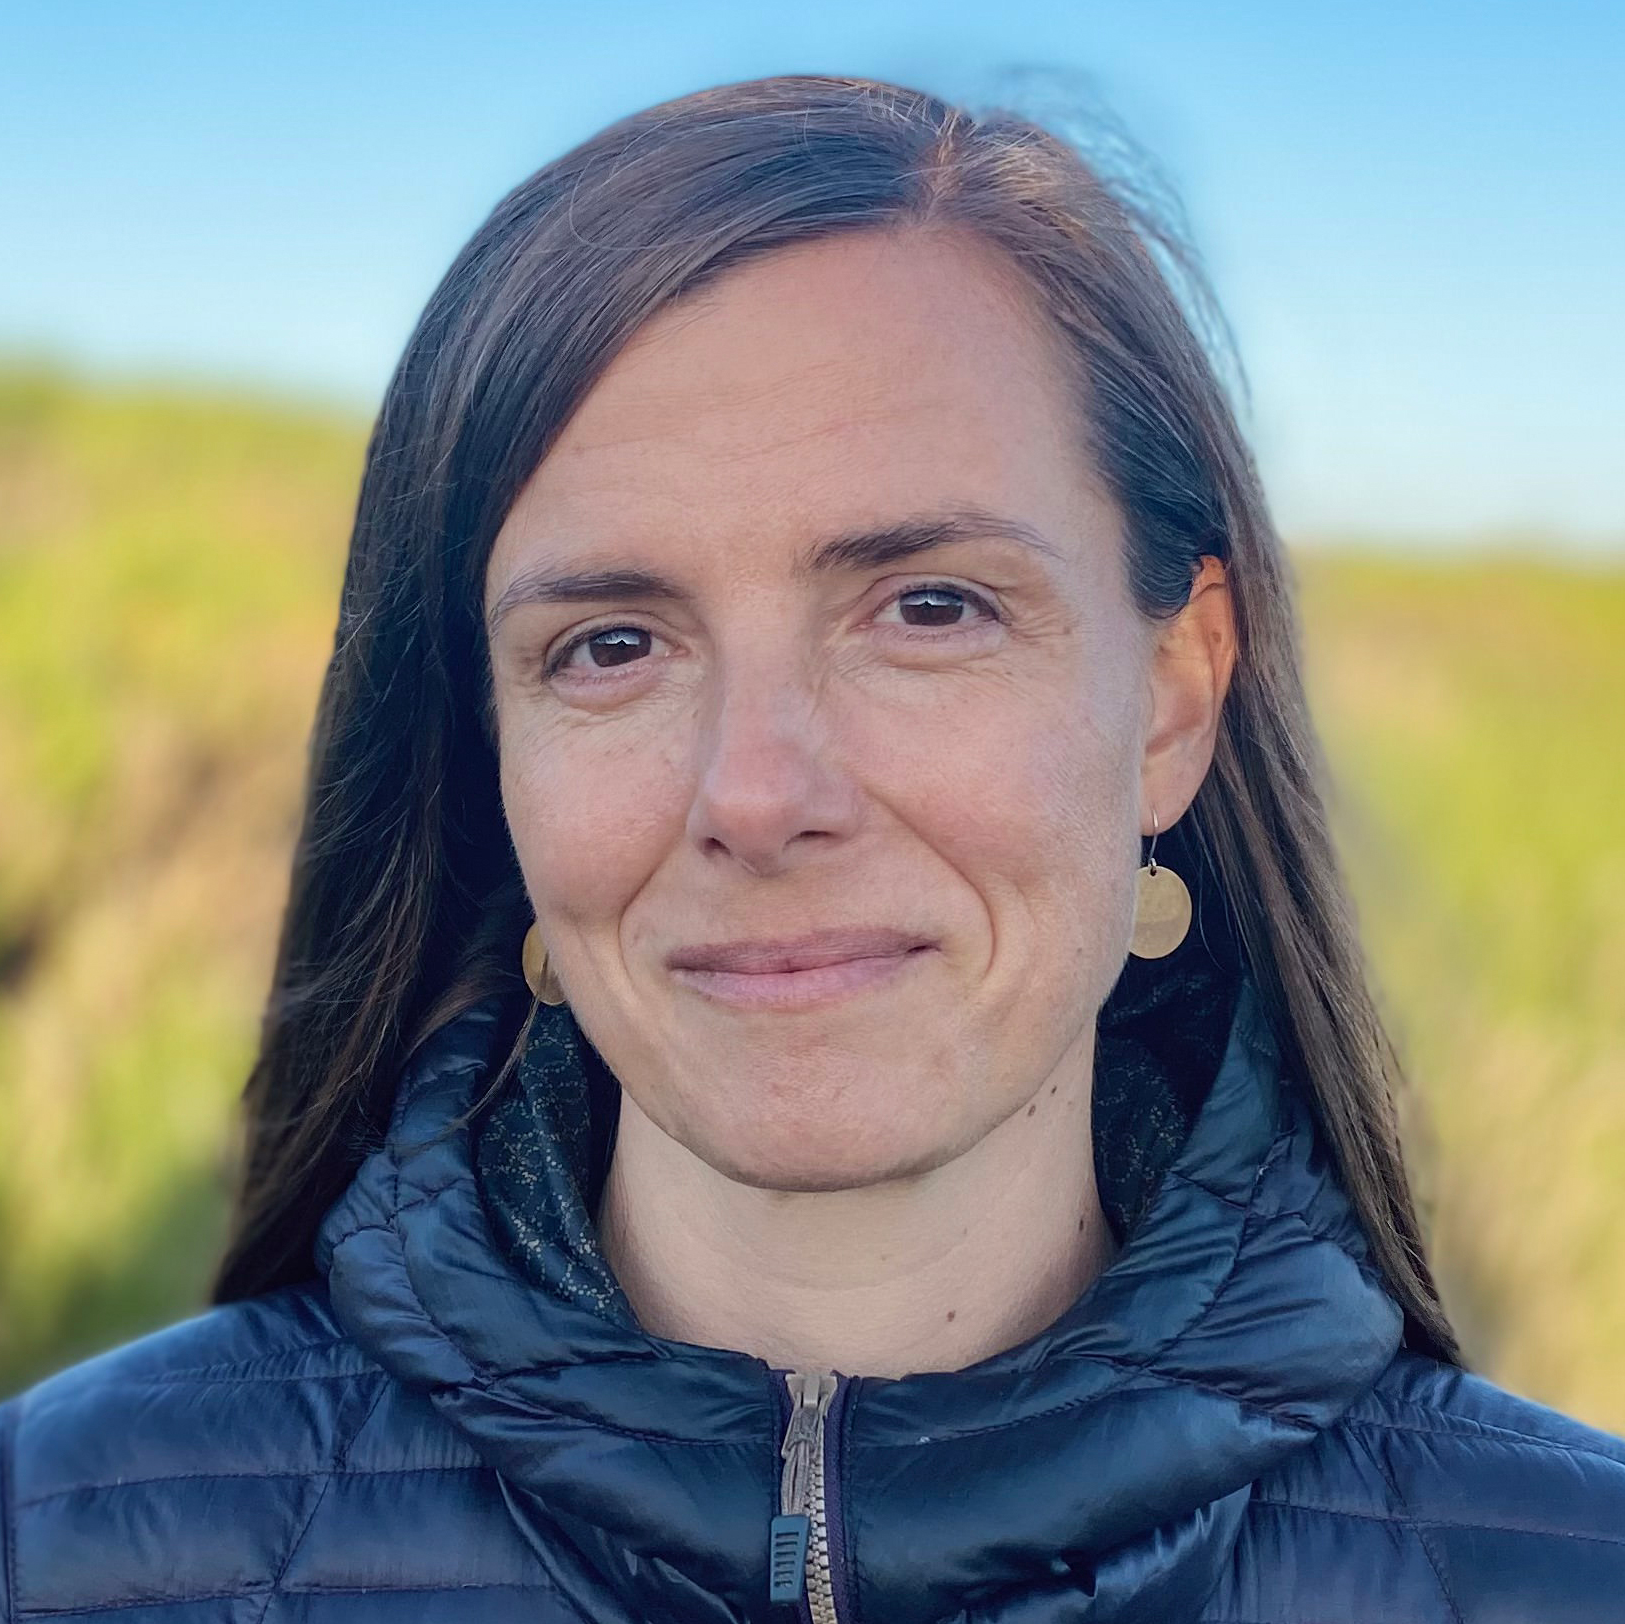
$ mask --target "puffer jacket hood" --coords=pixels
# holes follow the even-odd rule
[[[1117,1259],[1061,1318],[1027,1342],[958,1372],[842,1380],[829,1424],[830,1473],[840,1499],[833,1578],[862,1618],[890,1623],[1063,1619],[1115,1624],[1192,1616],[1229,1560],[1255,1480],[1337,1421],[1394,1358],[1402,1316],[1369,1265],[1365,1238],[1323,1155],[1304,1098],[1282,1078],[1279,1052],[1250,981],[1241,982],[1223,1058],[1186,1142]],[[337,1319],[358,1347],[403,1382],[427,1391],[436,1409],[503,1477],[513,1515],[541,1546],[566,1537],[620,1616],[726,1621],[763,1616],[786,1408],[783,1373],[748,1355],[658,1339],[579,1291],[540,1291],[504,1255],[478,1194],[468,1126],[436,1139],[472,1102],[493,1061],[496,1011],[474,1010],[433,1039],[400,1091],[388,1138],[323,1222],[317,1249]],[[572,1200],[568,1167],[554,1167],[556,1199]],[[559,1257],[560,1280],[595,1259]],[[582,1227],[559,1226],[566,1250]]]

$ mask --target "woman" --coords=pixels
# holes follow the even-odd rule
[[[263,1047],[247,1088],[247,1165],[211,1311],[60,1373],[3,1408],[6,1618],[501,1620],[1132,1621],[1602,1620],[1625,1594],[1625,1444],[1467,1374],[1431,1278],[1396,1136],[1387,1049],[1327,830],[1284,564],[1245,445],[1169,275],[1195,290],[1177,244],[1049,133],[882,83],[783,77],[695,94],[619,123],[525,182],[499,204],[436,290],[390,386],[369,449]]]

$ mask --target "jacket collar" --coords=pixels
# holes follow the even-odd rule
[[[863,1617],[898,1624],[1019,1618],[1121,1624],[1195,1611],[1227,1560],[1254,1480],[1332,1423],[1369,1388],[1399,1346],[1402,1313],[1382,1288],[1354,1213],[1335,1181],[1301,1089],[1288,1081],[1252,981],[1242,979],[1220,1065],[1184,1145],[1116,1260],[1060,1319],[1031,1340],[961,1371],[852,1382],[842,1416],[844,1524]],[[388,1136],[322,1221],[316,1249],[340,1324],[369,1357],[427,1397],[504,1478],[516,1522],[545,1552],[564,1540],[632,1614],[734,1622],[766,1613],[768,1521],[777,1499],[782,1382],[759,1358],[656,1338],[590,1290],[538,1287],[510,1262],[479,1196],[467,1112],[496,1061],[502,1009],[487,1003],[440,1030],[418,1053],[399,1090]]]

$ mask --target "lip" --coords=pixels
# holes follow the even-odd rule
[[[848,927],[811,932],[795,938],[740,940],[702,945],[673,952],[667,961],[676,980],[714,1001],[742,1010],[800,1010],[823,1005],[887,984],[935,947],[935,943],[917,933],[882,927]]]
[[[680,965],[672,967],[675,979],[712,1000],[743,1010],[802,1010],[824,1005],[888,984],[908,971],[908,967],[935,950],[930,944],[916,944],[898,951],[849,957],[799,969],[784,971],[741,971],[697,969]]]
[[[814,931],[794,938],[738,940],[679,949],[668,956],[668,964],[672,969],[751,975],[780,974],[811,971],[851,960],[894,957],[931,943],[921,935],[890,928],[847,928]]]

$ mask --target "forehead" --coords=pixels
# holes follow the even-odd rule
[[[994,250],[962,235],[913,230],[854,234],[782,250],[730,270],[713,284],[655,315],[627,344],[586,397],[508,515],[497,552],[534,551],[539,538],[573,536],[673,545],[707,536],[714,545],[768,553],[775,536],[793,551],[806,535],[951,503],[1016,513],[1037,527],[1067,529],[1101,501],[1084,455],[1077,413],[1042,312]]]

